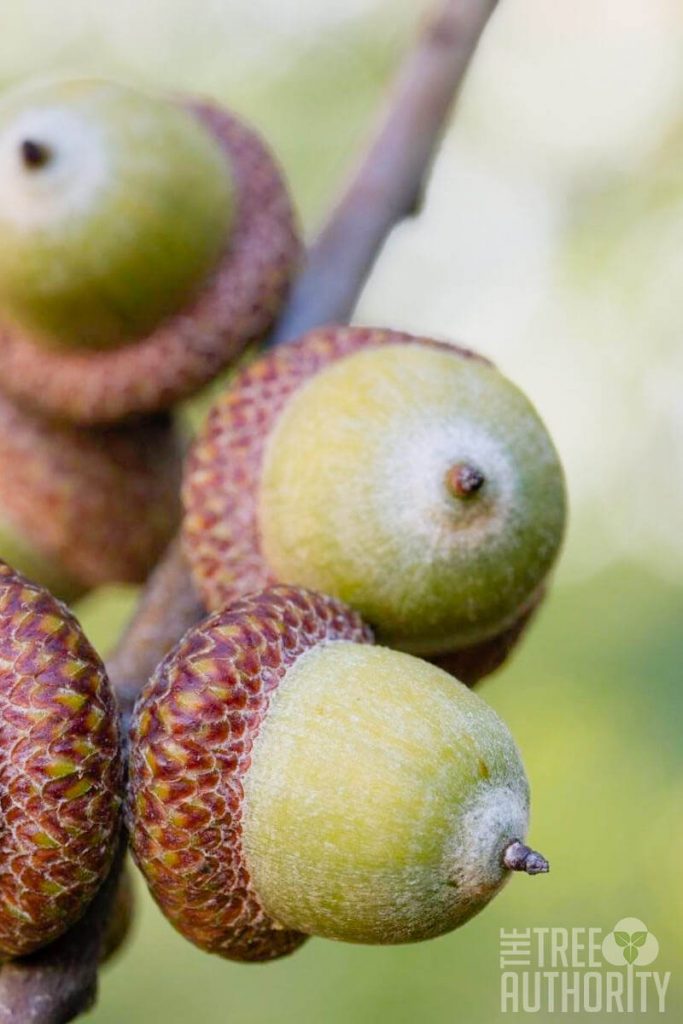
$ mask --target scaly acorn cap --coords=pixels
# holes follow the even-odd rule
[[[64,599],[106,582],[143,582],[177,529],[180,513],[178,494],[182,460],[182,448],[172,420],[165,414],[127,425],[106,428],[86,429],[50,423],[28,414],[0,396],[0,557],[10,559],[28,576],[56,590]]]
[[[117,711],[102,662],[67,609],[42,588],[28,581],[4,563],[0,563],[0,701],[3,827],[0,842],[0,957],[23,956],[55,939],[80,917],[108,873],[115,850],[123,782]]]
[[[541,598],[544,579],[558,550],[564,516],[564,490],[559,462],[543,426],[528,401],[483,358],[462,348],[393,331],[333,326],[313,331],[290,345],[282,346],[246,368],[213,407],[187,461],[184,483],[184,546],[197,585],[209,609],[217,609],[243,595],[279,581],[322,589],[357,607],[384,642],[437,660],[469,685],[499,666],[517,641]],[[419,579],[424,591],[443,595],[425,615],[433,634],[420,635],[420,608],[413,607]],[[322,401],[316,398],[323,384],[328,388]],[[395,435],[389,445],[387,423]],[[459,458],[462,451],[478,458]],[[519,437],[510,428],[519,423]]]
[[[265,334],[282,306],[299,259],[300,245],[291,203],[279,168],[258,136],[232,114],[210,103],[186,99],[176,101],[180,111],[187,112],[210,137],[224,159],[226,181],[231,183],[233,214],[226,221],[224,242],[210,270],[185,298],[183,289],[175,289],[183,303],[148,328],[115,344],[118,319],[98,342],[104,327],[94,324],[99,291],[82,288],[73,299],[73,315],[79,325],[75,344],[45,345],[45,338],[7,310],[0,318],[0,348],[3,370],[0,386],[14,401],[49,417],[84,424],[108,424],[131,416],[161,411],[199,390],[248,345]],[[50,171],[51,151],[45,161],[14,144],[12,154],[20,153],[29,177],[37,178]],[[138,141],[151,160],[155,155],[155,132]],[[138,207],[122,211],[119,220],[123,227],[141,214]],[[92,344],[105,347],[86,347],[81,339],[87,335],[88,314],[93,322]],[[95,273],[98,239],[93,239],[90,269]],[[114,312],[123,314],[125,303],[113,297]],[[129,279],[139,292],[141,271]],[[78,306],[85,301],[95,304],[91,313]],[[53,134],[62,122],[47,120]],[[127,324],[139,322],[132,314],[122,320]],[[158,240],[159,260],[166,246]],[[35,145],[40,142],[37,136],[27,140]],[[126,274],[118,286],[125,288]]]
[[[233,959],[265,960],[291,953],[308,934],[346,941],[383,944],[424,940],[458,927],[485,906],[515,870],[532,874],[549,870],[546,860],[523,844],[528,822],[528,783],[512,737],[500,718],[477,696],[440,669],[410,655],[375,646],[358,616],[338,601],[298,588],[278,586],[240,601],[191,630],[160,667],[139,701],[133,718],[127,818],[134,855],[164,913],[181,933],[205,950]]]

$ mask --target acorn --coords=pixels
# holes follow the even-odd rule
[[[88,642],[75,618],[52,595],[0,562],[0,719],[2,726],[3,831],[0,882],[0,958],[20,957],[54,940],[81,916],[110,869],[118,835],[123,778],[116,707],[102,662]]]
[[[291,205],[282,176],[260,139],[232,114],[204,101],[160,97],[110,81],[80,79],[30,85],[7,94],[0,104],[0,347],[3,369],[0,385],[14,400],[51,417],[87,424],[108,423],[136,414],[156,412],[197,391],[249,343],[265,333],[282,305],[300,251]]]
[[[217,609],[242,595],[278,581],[317,589],[342,599],[360,612],[384,644],[431,658],[447,659],[457,676],[470,684],[502,661],[532,614],[559,550],[565,522],[565,494],[562,468],[546,429],[526,397],[485,359],[455,346],[391,331],[328,326],[270,353],[238,375],[231,389],[216,402],[192,450],[184,482],[184,544],[195,580],[209,608]]]
[[[176,531],[180,517],[179,491],[183,450],[171,419],[165,414],[130,425],[91,429],[49,423],[28,414],[0,396],[0,557],[61,597],[70,600],[89,589],[108,582],[143,582]]]
[[[174,926],[200,948],[234,960],[265,961],[292,952],[310,935],[361,943],[393,944],[429,939],[456,928],[485,907],[515,869],[533,874],[549,870],[546,860],[523,843],[528,823],[528,783],[515,745],[504,723],[480,697],[437,667],[408,654],[371,645],[371,633],[357,614],[336,599],[282,584],[244,599],[193,627],[160,666],[139,700],[133,717],[127,819],[134,855],[158,904]]]

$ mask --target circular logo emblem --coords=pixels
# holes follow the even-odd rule
[[[637,918],[625,918],[618,922],[604,940],[602,944],[602,953],[605,960],[610,964],[616,966],[630,965],[643,966],[649,965],[657,958],[659,951],[659,943],[653,934],[649,932],[645,924]]]

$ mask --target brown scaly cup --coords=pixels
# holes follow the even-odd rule
[[[183,452],[171,418],[164,414],[129,425],[90,429],[48,423],[25,413],[0,396],[0,556],[63,598],[72,598],[80,592],[107,582],[143,582],[177,529],[180,515],[178,493]]]
[[[261,961],[292,953],[308,934],[353,942],[385,944],[421,941],[457,928],[485,907],[516,870],[538,875],[549,870],[546,860],[523,843],[528,825],[529,787],[521,761],[507,727],[480,697],[436,666],[407,654],[371,644],[371,634],[356,614],[335,599],[282,584],[246,598],[191,629],[158,670],[136,707],[132,726],[128,822],[134,854],[158,903],[176,928],[201,948],[231,959]]]
[[[2,836],[0,840],[0,955],[4,958],[24,955],[54,940],[80,917],[108,873],[116,845],[123,779],[117,711],[102,663],[68,610],[43,589],[0,562],[0,720],[2,724]]]
[[[0,251],[0,349],[3,369],[0,387],[15,401],[48,417],[86,424],[104,424],[165,409],[204,386],[252,341],[264,336],[282,305],[299,258],[300,247],[291,204],[280,170],[257,135],[232,114],[204,101],[159,99],[112,83],[78,80],[18,92],[0,105],[0,179],[7,184],[8,201],[0,204],[0,238],[9,256]],[[210,179],[202,186],[201,167]]]
[[[242,371],[213,408],[188,460],[184,484],[184,545],[195,579],[208,608],[216,609],[276,581],[302,585],[333,594],[359,610],[384,643],[431,658],[470,685],[502,664],[534,612],[560,543],[564,519],[564,487],[556,453],[539,418],[524,396],[483,358],[462,348],[393,331],[327,326],[270,353]]]

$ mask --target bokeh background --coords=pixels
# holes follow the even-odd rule
[[[659,970],[672,970],[666,1019],[683,1020],[683,757],[681,747],[683,708],[683,305],[683,4],[678,0],[502,0],[468,80],[436,166],[423,216],[396,231],[366,289],[357,319],[457,339],[489,355],[531,395],[552,429],[567,470],[572,506],[571,527],[552,597],[513,663],[481,689],[506,719],[521,746],[534,790],[532,840],[550,857],[553,873],[542,879],[517,878],[484,914],[450,937],[413,947],[375,950],[314,940],[292,959],[264,967],[230,965],[196,951],[173,932],[139,887],[141,913],[133,941],[103,976],[100,1003],[89,1019],[100,1024],[123,1021],[357,1024],[488,1024],[499,1019],[499,928],[594,926],[609,930],[621,917],[639,916],[660,940]],[[305,228],[312,233],[347,172],[422,10],[423,0],[248,0],[58,0],[3,0],[0,37],[0,79],[8,84],[29,74],[97,73],[176,90],[207,94],[236,108],[263,129],[287,170]],[[110,590],[91,597],[78,608],[86,629],[103,653],[111,646],[135,599],[131,590]]]

